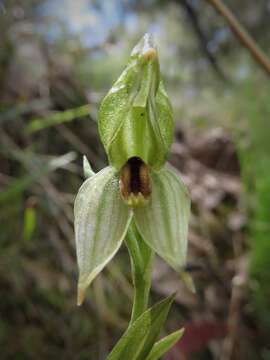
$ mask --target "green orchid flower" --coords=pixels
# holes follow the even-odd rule
[[[179,175],[165,163],[167,154],[171,144],[173,135],[173,123],[172,108],[161,81],[157,50],[150,35],[146,34],[133,50],[126,68],[102,102],[99,114],[99,128],[100,136],[108,156],[110,165],[94,175],[86,162],[85,171],[89,176],[80,188],[75,201],[75,232],[77,255],[79,270],[78,295],[78,304],[82,304],[85,294],[85,290],[117,252],[126,236],[130,223],[134,222],[143,240],[158,255],[177,271],[181,272],[186,260],[188,224],[190,205],[189,195]]]
[[[174,125],[171,105],[161,80],[157,50],[152,38],[149,34],[146,34],[133,49],[127,65],[125,69],[102,102],[99,114],[99,128],[100,136],[108,156],[110,164],[119,170],[131,157],[138,157],[145,163],[152,168],[158,170],[164,165],[168,151],[171,145],[173,137],[173,129]]]

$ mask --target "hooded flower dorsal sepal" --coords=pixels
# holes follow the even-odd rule
[[[173,118],[171,105],[160,78],[159,64],[157,50],[152,38],[149,34],[146,34],[135,47],[132,52],[130,58],[126,67],[120,76],[102,102],[99,113],[99,130],[100,136],[108,156],[110,164],[120,170],[131,157],[138,157],[151,168],[158,169],[164,165],[168,151],[171,145],[173,136]]]
[[[102,103],[99,115],[99,132],[109,159],[110,165],[95,175],[84,157],[84,173],[88,177],[82,185],[76,197],[74,210],[76,246],[79,269],[78,304],[82,303],[86,289],[92,281],[113,257],[121,245],[127,232],[132,219],[143,240],[151,249],[177,271],[181,272],[186,259],[188,223],[190,210],[190,199],[186,189],[177,172],[165,165],[166,156],[172,141],[173,127],[172,110],[167,96],[161,83],[157,51],[149,35],[145,35],[134,49],[126,68]]]

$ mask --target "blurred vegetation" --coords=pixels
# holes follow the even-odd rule
[[[268,284],[270,284],[270,271],[269,273],[270,260],[268,255],[270,250],[269,235],[270,197],[270,145],[269,141],[270,127],[268,120],[270,116],[270,105],[268,99],[268,95],[270,90],[269,84],[248,81],[245,85],[242,95],[242,100],[240,104],[236,106],[237,110],[239,125],[236,140],[239,147],[239,155],[241,160],[242,178],[245,186],[246,196],[246,203],[249,213],[249,234],[251,250],[251,289],[254,302],[260,320],[267,331],[270,329],[270,315],[269,311],[270,305],[270,289]]]
[[[44,0],[0,0],[0,287],[0,337],[1,359],[45,359],[49,358],[84,359],[103,359],[126,327],[131,308],[132,289],[127,253],[125,247],[94,283],[85,306],[76,309],[76,262],[73,231],[73,198],[82,181],[82,154],[86,155],[96,171],[106,164],[106,159],[97,135],[97,111],[99,103],[124,66],[130,49],[146,30],[153,33],[158,44],[165,83],[173,103],[176,123],[175,141],[169,161],[181,171],[191,193],[194,207],[190,230],[189,263],[195,270],[193,274],[198,294],[192,295],[161,261],[157,260],[152,296],[156,300],[179,289],[167,332],[185,325],[186,334],[167,359],[238,359],[269,359],[270,297],[269,244],[270,198],[269,100],[269,80],[259,66],[239,44],[225,22],[206,1],[148,0],[144,1]],[[227,4],[269,56],[270,29],[269,24],[270,1],[228,0]]]

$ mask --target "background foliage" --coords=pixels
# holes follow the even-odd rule
[[[123,68],[131,48],[146,31],[154,33],[159,46],[161,66],[167,89],[173,103],[176,123],[175,139],[169,161],[181,171],[191,193],[193,204],[189,241],[189,265],[198,291],[194,296],[160,259],[156,261],[153,282],[152,298],[156,301],[178,290],[166,334],[185,325],[185,334],[166,359],[270,359],[269,336],[270,321],[269,222],[270,206],[269,79],[231,32],[223,18],[218,15],[207,1],[199,0],[142,1],[46,0],[0,1],[0,206],[0,343],[2,359],[45,359],[49,358],[84,359],[104,359],[127,325],[132,303],[132,289],[127,251],[125,247],[94,283],[85,306],[76,308],[76,284],[77,274],[73,228],[73,200],[82,180],[82,154],[86,155],[96,171],[106,164],[105,155],[97,136],[96,114],[100,101]],[[270,4],[268,0],[254,1],[225,1],[269,56],[269,20]]]

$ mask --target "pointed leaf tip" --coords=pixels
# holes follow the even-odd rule
[[[157,360],[159,359],[178,342],[183,335],[184,331],[183,327],[182,329],[179,330],[161,339],[160,341],[156,342],[146,360]]]
[[[184,271],[180,273],[180,278],[183,282],[189,291],[193,293],[194,294],[196,294],[196,289],[194,281],[191,275],[187,272]]]

